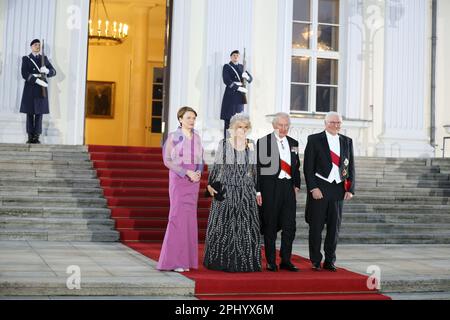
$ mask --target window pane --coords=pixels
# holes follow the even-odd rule
[[[294,57],[296,56],[292,57],[291,76],[291,82],[305,83],[309,83],[309,63],[310,59],[307,57]]]
[[[160,118],[152,118],[151,132],[154,133],[161,133],[162,125],[162,119]]]
[[[316,97],[316,111],[318,112],[322,112],[337,111],[337,97],[338,89],[334,87],[325,87],[317,86]]]
[[[338,62],[337,60],[329,59],[318,58],[317,61],[317,84],[337,85],[338,83]]]
[[[296,111],[308,111],[308,96],[309,86],[307,85],[300,85],[292,84],[291,87],[291,110]]]
[[[318,50],[321,51],[338,51],[339,49],[339,29],[338,27],[330,26],[319,25],[318,28]]]
[[[339,24],[339,0],[319,0],[319,15],[318,19],[319,23]]]
[[[152,106],[152,116],[162,116],[162,102],[160,101],[153,101]]]
[[[156,83],[163,83],[163,80],[164,68],[154,68],[153,71],[154,72],[153,77],[153,82]]]
[[[310,30],[310,24],[297,23],[293,23],[293,28],[292,45],[294,49],[309,49],[310,45],[309,46],[311,33]]]
[[[310,0],[294,0],[293,11],[293,20],[300,21],[311,21],[310,14]]]
[[[153,85],[153,94],[152,99],[162,99],[163,95],[163,85],[160,85],[157,84]]]

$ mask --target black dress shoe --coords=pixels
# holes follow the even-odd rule
[[[314,271],[320,271],[322,269],[320,263],[313,263],[312,268]]]
[[[34,137],[33,139],[33,135],[29,134],[28,135],[28,139],[26,143],[29,144],[33,143]]]
[[[323,268],[332,272],[336,272],[337,270],[337,269],[333,263],[324,263]]]
[[[277,266],[274,264],[267,264],[266,268],[268,271],[277,272],[278,270]]]
[[[294,272],[298,272],[299,270],[296,266],[291,263],[281,263],[280,265],[280,269],[282,269]]]
[[[32,137],[34,138],[32,143],[36,144],[40,144],[41,142],[39,141],[39,137],[40,135],[38,134],[36,134]]]

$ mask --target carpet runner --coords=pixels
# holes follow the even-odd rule
[[[109,208],[116,223],[116,228],[120,233],[121,242],[153,260],[158,260],[168,219],[169,206],[168,185],[168,172],[163,163],[160,148],[105,146],[90,146],[88,148]],[[386,300],[390,299],[374,290],[368,290],[366,283],[368,277],[339,268],[336,273],[326,271],[316,272],[312,270],[309,260],[294,254],[292,261],[301,271],[297,273],[282,270],[276,273],[266,271],[251,273],[230,273],[207,270],[202,265],[205,234],[207,221],[211,200],[203,195],[207,182],[207,167],[202,178],[198,209],[199,245],[199,269],[182,274],[195,281],[195,294],[199,299],[242,300]]]

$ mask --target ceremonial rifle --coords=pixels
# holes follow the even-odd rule
[[[41,51],[41,67],[45,67],[45,63],[44,46],[44,39],[42,40]],[[44,98],[47,97],[47,92],[45,87],[42,87],[42,94]],[[47,78],[45,73],[41,72],[41,79],[46,82],[47,82]]]

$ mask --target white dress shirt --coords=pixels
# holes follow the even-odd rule
[[[340,143],[339,136],[338,134],[334,135],[334,136],[329,133],[325,130],[330,151],[334,152],[336,155],[340,156]],[[315,175],[321,179],[322,179],[332,184],[335,180],[337,184],[342,182],[341,181],[339,167],[337,166],[333,163],[332,165],[332,169],[328,177],[329,178],[326,178],[317,173]]]
[[[275,132],[274,134],[276,139],[280,157],[280,159],[291,165],[291,160],[290,147],[287,138],[285,137],[282,139],[279,138]],[[291,179],[291,176],[281,169],[278,178],[281,179]],[[257,192],[257,196],[261,196],[261,192]],[[281,162],[280,165],[281,167]]]
[[[291,165],[291,160],[290,147],[287,139],[285,135],[285,137],[281,139],[275,134],[276,139],[279,152],[280,155],[280,159],[287,163],[287,164]],[[291,176],[281,169],[278,178],[281,179],[291,179]],[[281,162],[280,165],[281,167]]]

